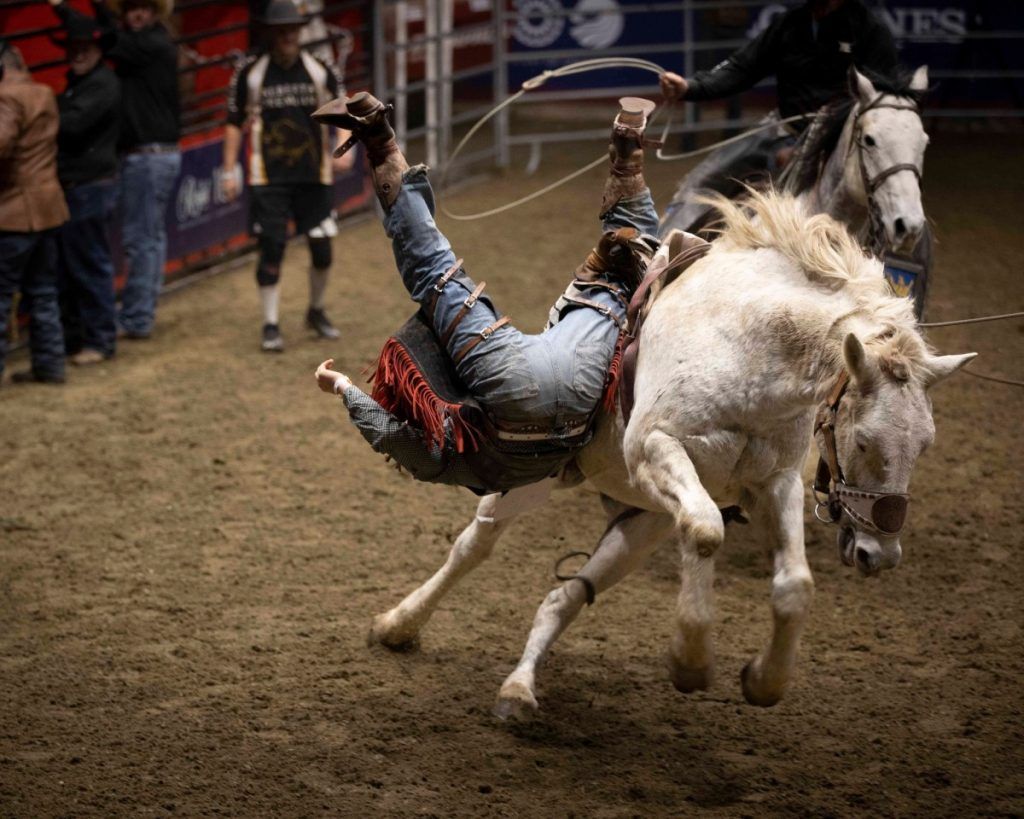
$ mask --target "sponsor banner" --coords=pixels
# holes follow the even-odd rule
[[[667,12],[632,12],[630,6],[649,6],[644,0],[511,0],[516,17],[510,31],[509,46],[512,52],[563,50],[579,53],[571,56],[510,65],[510,90],[517,90],[523,81],[546,69],[594,56],[603,49],[678,43],[680,51],[637,56],[646,57],[670,70],[681,71],[684,15],[678,10]],[[968,39],[969,32],[1019,31],[1020,4],[989,0],[902,0],[898,2],[867,3],[892,33],[900,52],[900,61],[911,68],[927,63],[933,76],[944,71],[999,71],[1007,73],[1024,69],[1024,52],[1018,39]],[[695,41],[754,39],[776,16],[795,6],[792,2],[693,11]],[[939,86],[927,103],[933,107],[1019,104],[1024,92],[1024,80],[1017,78],[974,79],[946,77],[932,84]],[[645,72],[616,69],[561,78],[546,85],[546,90],[644,84],[650,79]],[[710,68],[732,50],[699,50],[695,56],[698,70]]]
[[[645,0],[513,0],[512,7],[517,16],[510,29],[509,46],[511,52],[559,50],[580,51],[578,56],[509,64],[510,87],[517,90],[522,82],[550,68],[593,56],[590,52],[623,47],[683,42],[683,18],[679,11],[623,13],[630,6],[644,7],[651,5]],[[647,71],[624,69],[610,69],[554,80],[545,85],[545,90],[648,84],[655,87],[655,78]],[[654,55],[649,59],[673,70],[682,70],[682,56],[680,52]],[[637,57],[648,57],[640,52]]]

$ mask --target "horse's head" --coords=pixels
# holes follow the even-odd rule
[[[885,232],[889,246],[898,252],[909,252],[914,248],[924,228],[925,219],[921,198],[920,180],[928,137],[924,130],[916,98],[926,90],[928,85],[927,65],[916,69],[903,95],[878,89],[870,79],[853,69],[851,73],[851,88],[856,104],[854,114],[855,120],[850,151],[857,159],[857,173],[866,199]]]
[[[906,514],[910,477],[918,458],[935,437],[928,389],[973,359],[976,354],[936,356],[928,352],[916,334],[901,349],[900,338],[866,346],[851,332],[844,340],[843,357],[847,374],[819,412],[816,438],[823,460],[833,473],[828,505],[833,519],[840,525],[838,544],[844,564],[855,565],[864,576],[897,566],[901,556],[899,537]]]

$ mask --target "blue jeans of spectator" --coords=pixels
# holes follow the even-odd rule
[[[609,362],[618,337],[619,326],[594,309],[579,309],[568,312],[558,324],[540,335],[526,335],[508,324],[474,347],[456,366],[456,371],[467,388],[496,418],[514,421],[549,421],[556,427],[589,415],[601,397]],[[383,220],[403,282],[415,302],[425,306],[431,302],[436,281],[457,261],[450,244],[434,223],[434,199],[423,165],[407,170],[400,193]],[[653,235],[658,222],[649,191],[619,203],[604,215],[604,230],[628,226]],[[434,330],[441,338],[475,287],[469,278],[460,274],[438,294],[433,313]],[[460,322],[446,345],[452,358],[500,316],[490,301],[483,296]],[[606,291],[588,296],[623,315],[626,307]],[[515,263],[530,263],[526,256]]]
[[[167,253],[167,240],[165,222],[166,209],[180,169],[182,155],[175,153],[132,153],[125,156],[121,164],[120,199],[122,226],[122,243],[128,267],[128,275],[121,297],[122,304],[117,323],[129,334],[146,336],[152,331],[158,298],[161,290]]]
[[[107,226],[116,203],[117,189],[113,179],[74,186],[66,190],[65,195],[70,213],[70,221],[57,230],[58,274],[66,342],[70,351],[88,347],[109,356],[114,355],[116,334],[116,311],[113,267]]]
[[[7,343],[7,323],[10,316],[13,297],[20,290],[30,314],[30,346],[32,370],[39,377],[56,377],[64,375],[65,363],[64,346],[58,299],[55,265],[55,243],[53,230],[25,233],[0,231],[0,377],[3,373]]]

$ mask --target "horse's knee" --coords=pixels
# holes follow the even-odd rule
[[[771,598],[773,611],[777,617],[785,619],[804,616],[809,609],[814,595],[814,582],[809,574],[799,574],[776,579],[773,583]]]
[[[680,533],[685,543],[693,548],[700,557],[705,558],[711,557],[717,550],[724,540],[724,524],[716,509],[715,517],[705,518],[695,518],[688,515],[679,523]]]

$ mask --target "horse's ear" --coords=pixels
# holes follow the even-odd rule
[[[976,357],[977,353],[972,352],[967,354],[938,356],[929,357],[925,364],[928,373],[925,379],[925,387],[928,388],[947,378]]]
[[[844,340],[843,347],[843,356],[845,365],[853,380],[861,387],[866,387],[873,383],[877,374],[877,366],[869,360],[866,350],[860,341],[854,333],[849,333]]]
[[[849,83],[851,95],[865,105],[875,99],[877,92],[872,82],[864,75],[858,71],[855,67],[851,66],[849,70]]]
[[[909,84],[909,88],[915,92],[922,93],[928,90],[928,65],[922,65],[916,69]]]

